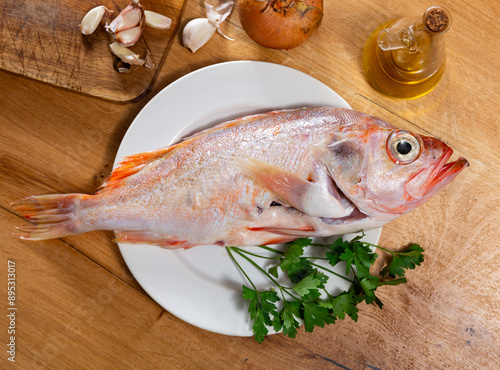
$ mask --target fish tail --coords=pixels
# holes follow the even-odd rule
[[[77,219],[75,211],[79,202],[90,196],[82,194],[58,194],[56,195],[51,195],[33,196],[25,198],[11,204],[12,209],[28,220],[32,224],[16,227],[17,232],[13,233],[15,237],[26,240],[42,240],[62,237],[83,232],[77,228]]]

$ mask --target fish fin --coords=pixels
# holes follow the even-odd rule
[[[229,128],[250,121],[255,120],[264,116],[280,113],[281,111],[274,112],[252,115],[254,116],[242,117],[237,119],[222,123],[198,132],[184,139],[178,143],[168,147],[149,152],[140,153],[126,157],[104,182],[100,187],[100,191],[107,189],[113,189],[121,186],[126,179],[142,170],[146,165],[153,162],[159,158],[171,153],[175,150],[188,145],[195,140],[221,130]]]
[[[117,243],[142,244],[153,245],[162,247],[168,249],[172,249],[189,248],[195,246],[191,243],[185,240],[180,240],[172,237],[159,234],[147,231],[139,230],[133,230],[131,231],[115,231],[116,238],[113,241]]]
[[[18,231],[12,236],[25,240],[41,240],[58,238],[79,233],[83,231],[78,230],[75,222],[73,216],[77,203],[90,196],[82,194],[57,194],[55,195],[47,195],[27,197],[11,204],[14,211],[19,213],[26,219],[30,221],[31,225],[16,227]]]
[[[245,116],[241,116],[235,119],[231,119],[227,121],[219,123],[211,127],[209,127],[197,132],[192,135],[185,138],[181,143],[186,142],[192,141],[194,139],[199,139],[200,137],[209,135],[215,132],[223,130],[240,125],[243,125],[262,118],[271,116],[279,114],[288,111],[286,110],[277,110],[275,111],[262,113],[258,113],[251,115]]]
[[[125,157],[119,165],[119,166],[114,169],[111,174],[100,187],[100,191],[118,188],[129,178],[140,171],[150,163],[151,163],[167,154],[177,147],[176,145],[170,147],[164,148],[149,152],[140,153]]]
[[[248,230],[253,231],[259,231],[268,232],[279,235],[288,236],[300,237],[301,236],[316,236],[315,229],[310,226],[305,226],[301,227],[294,228],[288,229],[289,228],[270,227],[256,227],[248,228]]]
[[[297,239],[297,236],[283,235],[281,236],[271,237],[263,243],[261,244],[266,245],[278,244],[287,243]]]
[[[279,198],[295,208],[308,215],[316,217],[337,218],[344,217],[352,213],[354,206],[340,198],[336,191],[336,187],[330,178],[316,166],[313,170],[310,181],[287,170],[257,159],[249,157],[230,157],[237,162],[240,169],[243,174],[271,192]]]

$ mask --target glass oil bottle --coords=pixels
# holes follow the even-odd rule
[[[392,97],[404,99],[416,98],[426,94],[436,86],[443,74],[445,66],[445,56],[444,33],[451,27],[451,15],[443,7],[435,6],[428,8],[422,17],[414,17],[400,18],[384,23],[374,30],[367,40],[363,53],[363,65],[370,84],[377,90]]]

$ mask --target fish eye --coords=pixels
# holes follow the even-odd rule
[[[416,160],[420,155],[422,150],[422,146],[421,139],[413,134],[406,131],[399,130],[394,132],[388,137],[387,144],[387,151],[389,156],[394,163],[399,164],[408,164]]]
[[[399,141],[396,147],[396,149],[400,154],[405,155],[412,151],[412,145],[408,141],[402,140],[400,141]]]

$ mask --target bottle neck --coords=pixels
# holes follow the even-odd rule
[[[395,20],[390,26],[380,31],[377,41],[379,47],[382,51],[399,50],[403,50],[408,53],[415,53],[427,48],[431,38],[437,37],[445,33],[451,26],[451,16],[441,7],[431,7],[424,13],[423,17],[408,17]]]
[[[407,18],[403,18],[398,20],[397,20],[390,26],[380,31],[377,42],[380,49],[384,51],[397,50],[404,49],[409,52],[415,52],[417,48],[417,42],[415,33],[416,29],[421,27],[416,27],[415,19]]]

